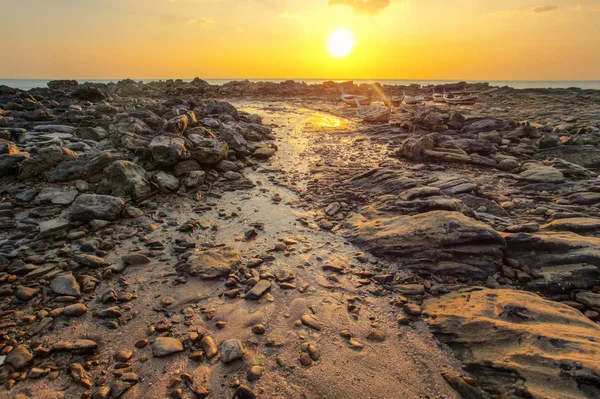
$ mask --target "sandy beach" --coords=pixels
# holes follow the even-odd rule
[[[0,87],[0,398],[371,398],[375,399],[414,398],[600,398],[600,145],[600,91],[576,89],[516,89],[484,83],[400,86],[326,82],[318,84],[239,81],[216,86],[197,78],[190,82],[176,81],[85,84],[62,80],[29,91]],[[391,98],[423,97],[423,101],[391,107],[385,123],[364,123],[360,108],[342,102],[341,94],[369,97],[371,106],[381,110]],[[432,93],[476,94],[474,106],[432,102]]]

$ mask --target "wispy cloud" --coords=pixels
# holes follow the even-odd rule
[[[197,19],[191,19],[186,21],[184,25],[191,25],[200,26],[204,28],[209,28],[215,25],[215,21],[210,19],[204,18],[201,18]]]
[[[329,5],[332,6],[337,5],[350,7],[355,15],[375,15],[377,14],[389,6],[392,0],[329,0]]]
[[[536,13],[536,14],[549,12],[559,10],[559,7],[555,5],[541,5],[532,8],[528,11],[531,13]]]

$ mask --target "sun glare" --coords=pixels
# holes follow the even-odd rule
[[[333,32],[329,38],[328,47],[331,55],[337,58],[345,57],[351,53],[354,46],[354,39],[352,35],[349,31],[343,29],[339,29]]]

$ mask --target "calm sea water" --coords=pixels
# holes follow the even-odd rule
[[[489,80],[491,86],[507,86],[519,89],[530,88],[563,88],[576,87],[584,89],[593,89],[600,90],[600,80],[572,81],[563,80],[549,81],[540,81],[534,80],[530,81],[520,80]],[[418,84],[424,86],[451,83],[455,83],[460,80],[353,80],[358,84],[379,82],[383,84],[398,85]],[[27,90],[38,87],[46,87],[49,80],[41,79],[0,79],[0,85],[4,85],[25,90]],[[219,85],[232,81],[241,79],[206,79],[210,84]],[[293,80],[306,82],[308,84],[318,84],[331,79],[293,79]],[[77,80],[81,83],[85,82],[104,83],[116,82],[119,80],[112,80],[82,79],[84,80]],[[288,79],[247,79],[252,82],[259,82],[263,81],[279,83]],[[138,79],[135,81],[151,82],[159,79]],[[467,81],[470,83],[475,83],[479,81]],[[182,79],[187,82],[193,79]]]

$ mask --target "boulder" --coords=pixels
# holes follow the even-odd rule
[[[474,374],[480,386],[495,397],[506,394],[511,397],[544,399],[600,397],[600,364],[597,360],[600,355],[600,327],[574,308],[560,303],[548,301],[533,293],[511,290],[496,290],[471,288],[457,291],[442,297],[428,300],[424,304],[425,320],[439,339],[448,345],[462,362],[466,371]]]
[[[163,171],[158,171],[154,176],[154,180],[159,187],[160,188],[165,191],[176,191],[179,187],[179,180],[174,176]]]
[[[24,369],[32,363],[34,357],[33,354],[29,351],[27,347],[23,345],[18,345],[8,354],[4,360],[5,363],[13,367],[14,370],[19,371]]]
[[[188,151],[185,144],[184,138],[161,135],[159,135],[152,140],[149,145],[154,161],[160,166],[168,167],[184,160],[188,157]]]
[[[191,158],[195,160],[202,165],[215,165],[227,157],[229,148],[227,144],[216,140],[207,138],[195,143],[196,146],[191,150]]]
[[[104,174],[104,178],[98,189],[98,193],[109,194],[115,196],[130,196],[134,201],[144,197],[151,192],[151,186],[145,176],[146,172],[143,168],[130,161],[119,160],[112,163],[106,170]]]
[[[187,115],[180,115],[173,118],[166,122],[163,128],[164,132],[168,133],[172,133],[177,135],[181,135],[187,129],[189,125],[189,121]]]
[[[564,181],[565,179],[564,175],[559,170],[549,166],[542,166],[526,170],[520,173],[519,178],[524,181],[534,183],[559,183]]]
[[[225,126],[219,130],[218,134],[221,140],[222,140],[232,149],[237,152],[245,152],[247,148],[247,142],[240,132],[239,132],[234,128],[230,126]]]
[[[40,149],[37,155],[24,159],[21,163],[19,178],[22,180],[33,179],[38,179],[42,177],[54,167],[62,162],[77,160],[77,154],[69,149],[52,146]]]
[[[386,216],[368,219],[358,216],[352,217],[346,225],[349,229],[348,240],[377,256],[392,256],[411,268],[428,272],[446,274],[448,270],[466,277],[483,278],[496,272],[502,263],[503,252],[505,245],[504,239],[493,229],[487,225],[474,220],[458,212],[437,210],[412,216]],[[445,261],[463,265],[462,270],[450,269],[446,268]]]
[[[83,194],[78,196],[69,209],[67,213],[68,220],[75,221],[88,222],[92,220],[97,219],[113,221],[119,219],[124,206],[124,201],[119,198],[105,195],[89,194]]]

